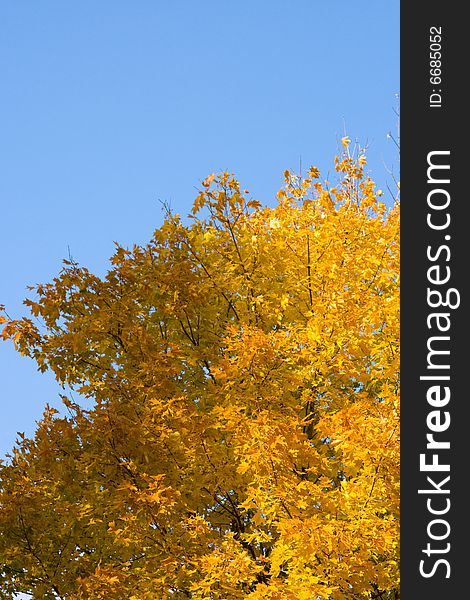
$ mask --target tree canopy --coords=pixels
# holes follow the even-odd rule
[[[210,175],[203,183],[189,220],[169,212],[146,246],[117,247],[107,274],[101,278],[69,259],[53,282],[36,286],[34,299],[25,300],[32,316],[13,321],[3,317],[2,338],[13,340],[19,352],[36,360],[39,370],[51,369],[59,382],[94,402],[86,411],[72,394],[63,397],[64,413],[47,407],[32,439],[21,436],[0,470],[0,593],[7,599],[22,591],[36,598],[91,599],[332,600],[399,597],[399,203],[387,209],[373,181],[364,173],[365,157],[351,155],[346,139],[344,155],[335,160],[335,186],[322,180],[313,166],[304,177],[285,171],[285,184],[271,208],[251,199],[231,174]]]

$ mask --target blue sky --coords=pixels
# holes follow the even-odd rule
[[[115,240],[124,245],[146,242],[162,219],[159,200],[168,202],[176,213],[189,213],[198,185],[209,173],[226,169],[235,173],[254,198],[271,205],[285,169],[315,164],[326,176],[345,130],[350,137],[368,145],[368,162],[372,175],[383,188],[390,179],[386,167],[398,170],[396,149],[386,132],[396,133],[396,114],[399,85],[399,2],[298,0],[294,2],[271,0],[229,2],[85,0],[78,2],[24,0],[0,4],[0,63],[2,83],[0,98],[0,188],[1,254],[0,301],[14,318],[26,313],[21,301],[28,295],[26,285],[52,280],[68,253],[91,270],[103,274]],[[30,436],[46,402],[58,407],[60,389],[51,375],[38,373],[33,362],[16,354],[9,343],[0,343],[0,457],[11,448],[18,430]]]

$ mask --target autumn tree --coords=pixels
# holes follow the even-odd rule
[[[399,206],[387,208],[364,169],[365,157],[353,155],[346,139],[344,155],[335,160],[335,184],[323,183],[315,167],[304,178],[288,172],[274,207],[261,206],[227,173],[206,178],[188,221],[169,213],[146,247],[117,248],[106,276],[100,278],[70,260],[52,283],[37,286],[35,298],[25,301],[32,318],[3,321],[3,338],[13,340],[19,352],[33,358],[41,371],[52,370],[60,384],[94,401],[87,411],[71,395],[63,396],[64,414],[47,407],[33,439],[21,437],[0,470],[0,592],[7,599],[22,591],[38,599],[191,599],[236,600],[395,599],[399,597],[398,537],[399,493]]]

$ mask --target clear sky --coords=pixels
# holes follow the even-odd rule
[[[390,178],[386,167],[397,167],[397,151],[387,132],[396,133],[397,95],[399,91],[399,1],[279,0],[220,1],[96,0],[11,0],[0,3],[0,259],[1,263],[0,300],[13,318],[25,314],[26,285],[52,280],[68,254],[94,272],[104,273],[115,240],[125,245],[145,243],[162,220],[159,199],[168,202],[176,213],[188,213],[200,181],[213,171],[228,170],[235,173],[254,198],[271,205],[286,168],[298,171],[300,156],[304,167],[314,164],[327,174],[344,132],[368,146],[368,162],[372,175],[383,188]],[[9,343],[0,343],[0,457],[11,448],[18,430],[30,436],[46,402],[58,407],[60,389],[50,374],[39,374],[33,362],[16,354]]]

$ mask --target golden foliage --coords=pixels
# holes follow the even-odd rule
[[[301,600],[363,598],[398,598],[399,417],[399,203],[388,210],[379,200],[374,184],[364,173],[365,157],[351,158],[348,138],[342,139],[346,154],[334,164],[339,178],[335,188],[322,183],[314,166],[305,179],[288,172],[273,209],[251,200],[229,173],[206,177],[188,225],[171,212],[146,247],[116,248],[108,274],[101,279],[69,260],[54,282],[36,287],[37,299],[25,301],[35,319],[3,320],[2,337],[13,340],[19,352],[35,358],[40,370],[51,369],[59,381],[95,401],[90,411],[63,397],[69,416],[63,417],[48,407],[33,439],[21,438],[1,470],[0,506],[0,589],[5,599],[17,592],[31,592],[34,598],[197,599]]]

